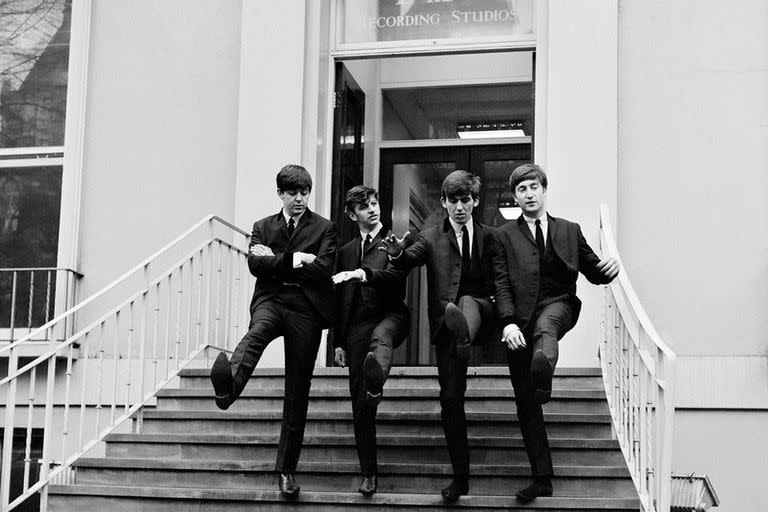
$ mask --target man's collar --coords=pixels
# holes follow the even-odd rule
[[[293,218],[295,226],[296,225],[298,225],[299,221],[304,214],[308,212],[308,209],[304,208],[306,209],[300,214],[296,216],[292,217],[288,216],[285,212],[284,209],[281,209],[281,215],[283,219],[286,224],[288,223],[290,218]]]
[[[365,233],[361,231],[360,232],[361,239],[365,239],[366,234],[370,234],[371,238],[372,239],[376,238],[377,234],[379,233],[383,226],[383,225],[380,221],[375,228],[368,233]]]
[[[534,224],[537,219],[541,221],[542,225],[548,222],[548,216],[546,210],[539,215],[539,216],[535,218],[529,217],[523,213],[521,216],[522,219],[529,224]]]
[[[456,234],[460,233],[463,225],[459,224],[454,221],[449,217],[448,216],[448,220],[451,227]],[[468,231],[473,229],[473,220],[471,216],[470,217],[465,225],[467,226]]]

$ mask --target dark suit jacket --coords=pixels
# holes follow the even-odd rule
[[[253,227],[250,245],[261,244],[271,248],[275,256],[255,256],[249,253],[248,260],[249,270],[257,279],[250,307],[251,315],[258,305],[274,296],[284,283],[297,283],[323,319],[323,327],[331,327],[334,317],[333,285],[331,278],[335,262],[336,246],[336,231],[334,223],[306,209],[295,229],[293,235],[289,237],[285,219],[281,211],[256,222]],[[314,262],[295,269],[293,267],[293,256],[295,252],[311,253],[317,256]]]
[[[442,224],[426,230],[420,233],[413,245],[403,251],[401,256],[392,260],[395,267],[406,270],[426,264],[428,287],[428,313],[432,343],[435,343],[435,338],[442,323],[446,306],[457,298],[461,274],[461,255],[456,238],[447,217]],[[478,298],[491,300],[493,285],[492,268],[487,245],[490,241],[491,227],[479,223],[473,220],[474,230],[474,239],[472,247],[472,259],[480,264],[483,277],[483,292]],[[484,329],[477,337],[483,337],[488,334]]]
[[[355,302],[357,288],[364,287],[372,289],[375,293],[375,304],[366,304],[367,308],[375,309],[382,316],[387,313],[394,312],[402,312],[406,314],[410,314],[404,303],[407,272],[395,269],[387,256],[386,252],[378,249],[382,239],[389,234],[382,228],[366,250],[365,265],[361,265],[361,240],[358,236],[342,247],[338,252],[335,273],[362,268],[366,274],[366,283],[346,281],[336,287],[337,312],[337,319],[334,331],[334,345],[338,347],[344,347],[349,327],[349,321],[354,308],[358,306]]]
[[[494,234],[493,259],[495,294],[497,316],[502,327],[513,323],[524,330],[531,319],[536,304],[539,291],[539,272],[540,266],[537,245],[522,215],[515,221],[511,221],[496,229]],[[562,284],[569,294],[567,298],[574,306],[573,324],[575,324],[580,310],[581,302],[576,296],[576,282],[579,271],[593,284],[604,284],[611,281],[595,268],[600,260],[587,243],[578,224],[548,215],[548,239],[552,239],[552,249],[565,265],[567,270],[566,281]]]

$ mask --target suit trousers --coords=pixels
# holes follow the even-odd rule
[[[375,420],[378,406],[369,405],[365,399],[366,392],[364,380],[363,364],[368,352],[372,353],[381,366],[385,382],[391,369],[393,352],[405,339],[410,325],[410,317],[404,312],[392,312],[384,316],[363,322],[355,323],[350,329],[347,339],[347,355],[350,379],[349,386],[352,403],[355,440],[362,474],[369,475],[378,474],[377,461],[377,449]]]
[[[466,377],[468,361],[456,357],[450,334],[442,324],[436,337],[436,359],[440,389],[441,416],[444,433],[455,478],[467,478],[469,474],[469,452],[465,408]],[[492,321],[493,307],[488,300],[463,295],[456,302],[468,322],[470,344],[474,341],[483,324]]]
[[[284,398],[281,430],[275,470],[282,473],[295,473],[302,446],[308,405],[308,398],[314,366],[322,332],[322,318],[298,285],[283,286],[270,300],[263,302],[253,311],[249,329],[236,348],[230,360],[234,386],[234,398],[239,397],[268,344],[276,338],[282,335],[284,339],[285,370]]]
[[[554,474],[551,453],[546,432],[541,405],[534,400],[534,391],[531,379],[531,362],[533,353],[537,350],[543,350],[554,367],[557,361],[558,349],[558,342],[573,326],[573,307],[568,301],[558,301],[550,303],[543,303],[536,306],[531,320],[523,333],[527,347],[516,351],[507,350],[507,356],[510,376],[514,391],[519,422],[524,443],[534,477],[550,477]]]

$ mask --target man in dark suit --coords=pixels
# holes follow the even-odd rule
[[[471,344],[491,333],[493,324],[493,305],[491,299],[492,271],[486,245],[492,229],[475,221],[471,213],[479,203],[480,179],[467,171],[459,170],[448,175],[442,183],[441,202],[449,216],[442,224],[421,232],[413,245],[405,249],[404,241],[409,233],[398,239],[392,234],[383,242],[396,268],[408,269],[426,264],[428,287],[428,313],[432,342],[436,347],[436,356],[440,389],[441,417],[454,475],[452,483],[442,491],[443,498],[450,503],[469,492],[469,454],[464,399],[466,388],[466,373]]]
[[[312,186],[311,176],[302,166],[286,164],[277,175],[277,193],[283,204],[281,211],[258,221],[253,225],[248,262],[249,270],[257,279],[250,307],[251,319],[249,328],[229,360],[223,352],[218,355],[210,372],[218,408],[226,409],[239,397],[266,347],[275,337],[284,336],[285,366],[285,383],[282,425],[275,468],[279,475],[279,489],[285,496],[296,497],[300,489],[294,477],[302,445],[312,374],[323,328],[330,327],[334,317],[333,285],[331,277],[335,261],[336,243],[336,229],[332,222],[310,211],[307,202]]]
[[[496,309],[502,330],[502,342],[508,346],[508,362],[523,439],[535,479],[532,485],[516,493],[519,501],[528,502],[539,496],[552,496],[553,467],[541,406],[550,400],[552,378],[558,357],[558,341],[575,325],[582,304],[576,295],[576,282],[579,271],[593,284],[607,284],[620,272],[618,262],[612,258],[600,260],[587,243],[578,224],[548,215],[546,210],[547,176],[536,164],[525,164],[515,169],[509,179],[510,188],[523,213],[519,218],[497,229],[494,235],[493,259]]]
[[[350,390],[352,402],[355,438],[362,476],[359,492],[366,496],[376,493],[378,481],[377,454],[375,419],[377,410],[392,363],[393,350],[399,346],[407,336],[410,324],[410,313],[404,302],[407,272],[394,269],[385,252],[376,249],[386,234],[381,221],[377,190],[363,185],[349,189],[345,199],[345,209],[350,219],[357,223],[360,235],[342,247],[338,252],[336,272],[332,279],[336,285],[338,319],[334,331],[335,363],[340,366],[349,366]]]

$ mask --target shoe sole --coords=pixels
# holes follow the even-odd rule
[[[459,359],[465,360],[469,359],[471,352],[470,346],[468,342],[468,327],[466,319],[461,311],[454,304],[449,303],[445,310],[444,322],[446,326],[451,333],[454,339],[454,344],[456,356]]]
[[[215,397],[215,402],[218,408],[224,410],[228,409],[231,404],[232,380],[230,365],[226,355],[221,351],[212,365],[210,377],[214,389]]]
[[[539,497],[550,497],[554,494],[551,490],[550,492],[541,494],[534,496],[523,494],[519,493],[521,492],[516,493],[516,499],[523,504],[532,502]]]
[[[551,399],[551,387],[553,372],[553,368],[549,360],[543,352],[537,351],[533,356],[531,364],[531,374],[532,386],[534,390],[534,399],[540,404],[545,404]]]
[[[365,380],[366,396],[366,401],[371,405],[377,405],[381,402],[384,377],[382,367],[373,354],[369,352],[364,361],[363,368]],[[377,392],[374,390],[381,390]]]

